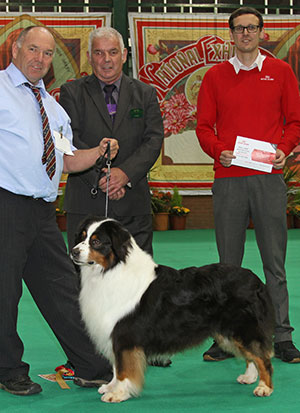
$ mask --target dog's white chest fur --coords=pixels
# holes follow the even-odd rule
[[[126,264],[121,263],[112,269],[104,273],[99,265],[95,265],[90,267],[82,267],[81,271],[82,286],[79,299],[83,319],[87,327],[88,332],[97,349],[112,362],[112,351],[111,334],[114,327],[118,320],[133,310],[141,298],[143,294],[155,277],[155,264],[150,256],[144,253],[140,256],[140,251],[137,250],[128,257]]]

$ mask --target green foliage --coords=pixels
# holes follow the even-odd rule
[[[300,218],[300,191],[299,187],[297,188],[293,188],[295,189],[291,192],[290,193],[288,197],[288,213],[289,213],[296,216]]]
[[[299,173],[299,168],[296,166],[290,166],[287,161],[283,169],[283,174],[284,180],[286,184],[287,190],[287,213],[300,217],[300,190],[299,186],[295,185],[298,181],[297,176]]]
[[[182,207],[182,197],[179,193],[179,191],[177,187],[174,187],[173,190],[173,194],[171,200],[171,207],[178,206],[178,207]]]
[[[173,190],[172,198],[171,199],[171,203],[170,214],[175,215],[182,216],[186,215],[191,211],[187,208],[183,207],[182,202],[182,197],[179,193],[179,191],[177,187],[174,187]]]
[[[174,187],[172,193],[169,191],[167,192],[155,190],[152,190],[151,197],[151,208],[153,214],[157,213],[161,213],[163,212],[181,216],[186,215],[191,211],[182,205],[182,197],[179,193],[178,187]]]

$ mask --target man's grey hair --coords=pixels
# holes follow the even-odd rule
[[[122,35],[115,29],[110,27],[103,27],[95,29],[91,32],[89,36],[88,47],[88,51],[91,56],[92,50],[92,46],[94,39],[99,38],[116,38],[119,42],[121,53],[123,53],[124,49],[124,43]]]

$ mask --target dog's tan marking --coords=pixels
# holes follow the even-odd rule
[[[258,387],[254,390],[254,394],[258,396],[270,396],[273,391],[273,386],[271,377],[266,367],[266,362],[260,358],[258,357],[257,357],[253,360],[256,365],[259,373],[259,377],[260,379]]]
[[[93,261],[100,265],[105,269],[108,269],[112,263],[114,258],[114,256],[113,252],[112,252],[106,256],[102,255],[101,253],[96,250],[92,248],[90,248],[89,255],[88,254],[89,261]],[[96,235],[92,235],[91,240],[95,240],[99,242],[100,245],[100,242]]]
[[[131,350],[126,350],[121,353],[121,357],[115,368],[116,374],[112,381],[106,385],[101,386],[98,392],[102,394],[101,400],[105,402],[116,403],[126,400],[133,396],[138,396],[142,389],[144,382],[144,374],[146,367],[146,357],[143,350],[139,348],[135,348]]]
[[[95,250],[91,249],[90,250],[88,256],[88,261],[93,261],[100,265],[105,269],[109,268],[108,267],[108,262],[107,258]]]
[[[270,352],[266,352],[263,356],[263,358],[256,355],[243,347],[241,343],[235,340],[235,344],[238,349],[247,361],[247,366],[250,360],[255,364],[258,371],[259,379],[259,385],[255,389],[253,393],[257,396],[262,397],[271,395],[273,391],[273,387],[271,375],[273,370],[270,358]]]
[[[139,348],[135,348],[131,350],[126,350],[122,352],[121,360],[120,365],[116,364],[117,379],[121,381],[127,378],[133,383],[134,383],[137,388],[141,390],[143,386],[144,382],[144,374],[146,367],[146,358],[143,350]]]

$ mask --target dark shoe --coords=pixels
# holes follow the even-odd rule
[[[0,389],[2,389],[12,394],[22,396],[36,394],[41,392],[42,390],[41,386],[39,384],[32,382],[30,378],[26,375],[27,376],[21,376],[11,379],[5,380],[1,380],[0,378]]]
[[[204,353],[203,352],[203,357],[204,361],[221,361],[229,358],[233,358],[234,357],[233,355],[222,350],[215,341],[214,341],[213,345]]]
[[[283,342],[275,343],[274,347],[275,353],[275,357],[280,359],[285,362],[292,363],[300,363],[300,354],[299,350],[295,347],[292,341],[285,341]]]
[[[82,387],[89,388],[99,388],[101,385],[106,384],[112,379],[112,375],[110,378],[89,380],[78,377],[75,377],[73,381],[75,385]]]

